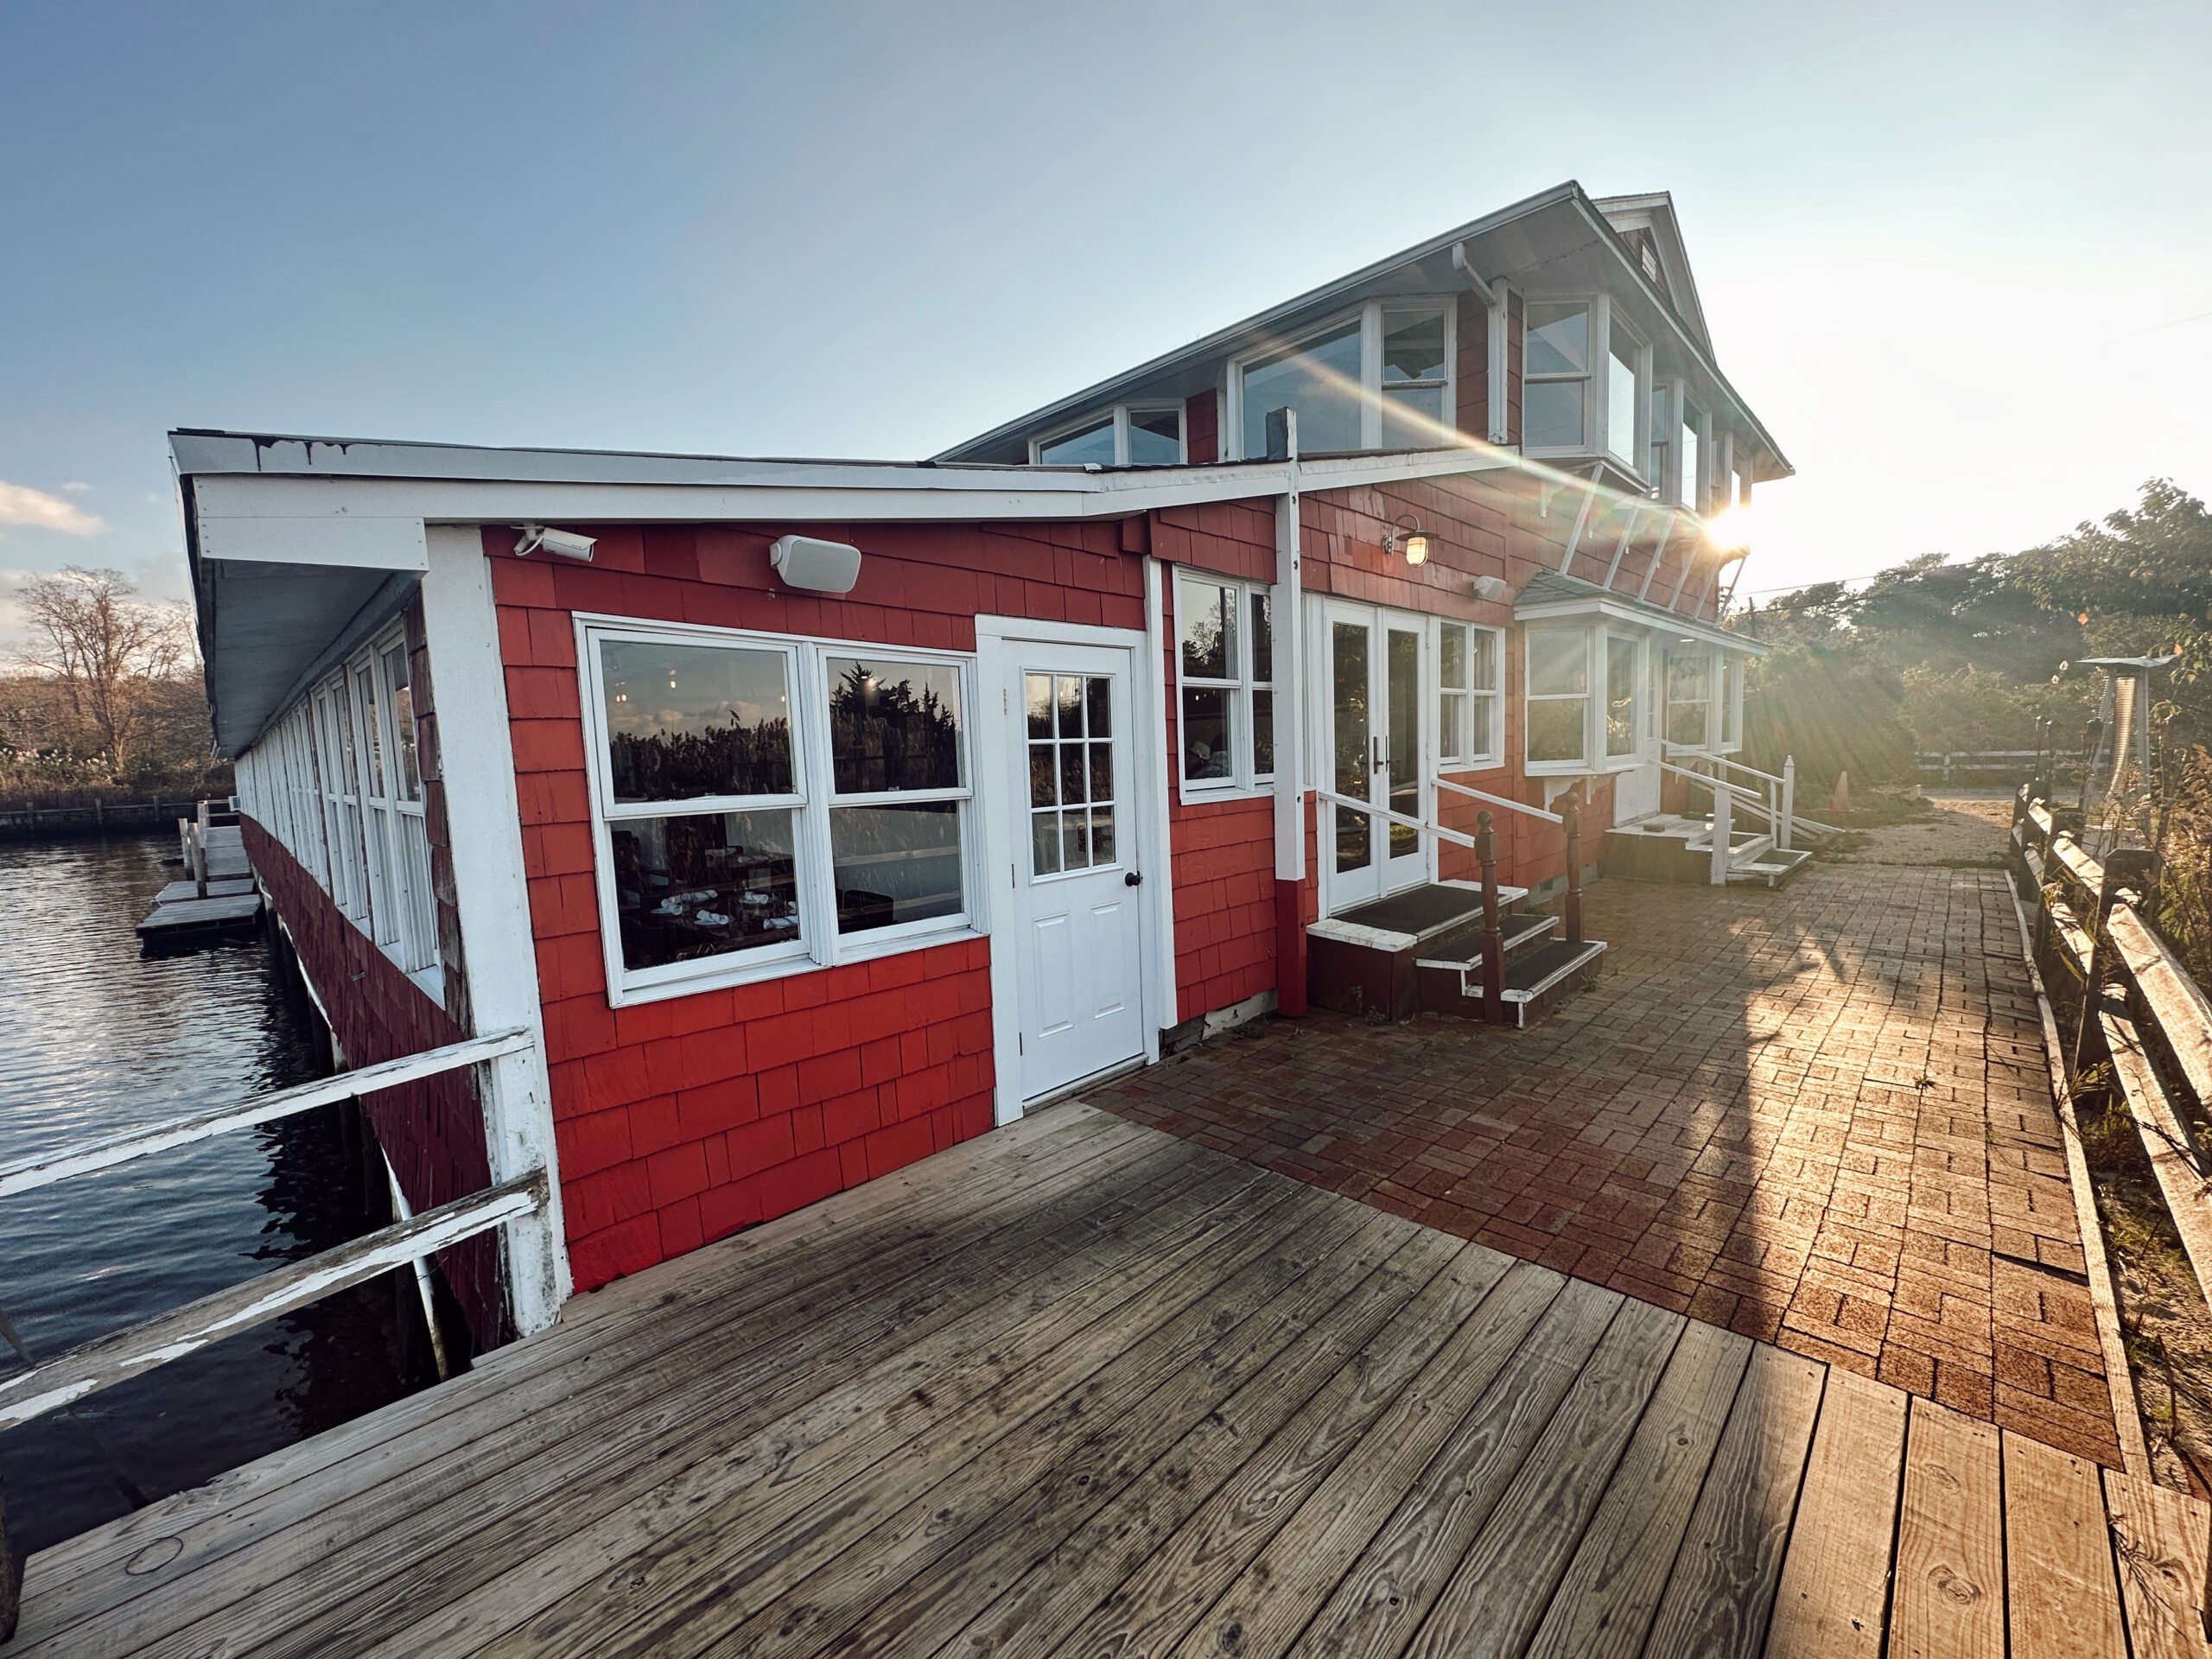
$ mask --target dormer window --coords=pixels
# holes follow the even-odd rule
[[[1230,364],[1230,429],[1238,434],[1243,458],[1257,460],[1267,455],[1267,416],[1281,407],[1296,410],[1300,453],[1441,447],[1455,442],[1454,320],[1450,303],[1440,301],[1375,302],[1285,344],[1273,345]]]
[[[1184,410],[1180,403],[1116,404],[1104,413],[1094,414],[1031,442],[1032,464],[1066,466],[1136,466],[1181,464],[1185,457]]]

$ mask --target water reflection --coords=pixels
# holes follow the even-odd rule
[[[132,927],[172,873],[162,868],[165,836],[44,846],[0,843],[0,1162],[137,1123],[226,1103],[323,1074],[327,1063],[311,1012],[262,941],[170,959],[141,960]],[[34,1355],[42,1357],[365,1231],[384,1220],[381,1172],[366,1180],[354,1114],[334,1107],[0,1202],[0,1304]],[[10,1528],[20,1548],[36,1549],[126,1511],[137,1491],[157,1498],[423,1387],[432,1377],[410,1279],[390,1274],[41,1420],[0,1434]],[[20,1364],[0,1342],[0,1376]]]

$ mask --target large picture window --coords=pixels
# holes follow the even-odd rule
[[[1586,765],[1589,756],[1590,635],[1586,630],[1532,630],[1526,635],[1526,760],[1530,764],[1558,767]]]
[[[1442,765],[1465,769],[1497,765],[1502,760],[1502,637],[1497,629],[1447,621],[1439,623],[1439,752]]]
[[[1647,712],[1652,686],[1649,635],[1643,628],[1609,622],[1535,627],[1526,635],[1524,760],[1529,772],[1559,776],[1621,771],[1638,765],[1648,749],[1649,728]]]
[[[1186,793],[1206,789],[1249,789],[1273,777],[1274,766],[1272,613],[1269,590],[1187,572],[1179,573],[1175,590],[1181,782]]]
[[[1585,302],[1557,303],[1531,302],[1526,306],[1523,343],[1523,448],[1531,452],[1583,452],[1588,446],[1588,404],[1592,359],[1592,308]]]
[[[678,991],[837,962],[855,952],[966,927],[971,879],[966,721],[968,669],[963,658],[732,634],[676,632],[587,625],[583,656],[589,670],[594,796],[603,837],[599,875],[614,998]]]

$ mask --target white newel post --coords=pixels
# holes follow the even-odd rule
[[[1781,822],[1777,842],[1778,849],[1784,852],[1790,851],[1794,815],[1795,768],[1794,756],[1785,757],[1782,774],[1781,794]]]
[[[1725,886],[1727,880],[1732,831],[1732,790],[1716,779],[1713,789],[1713,834],[1710,868],[1710,885]]]
[[[504,677],[489,566],[476,528],[428,526],[429,563],[423,582],[424,623],[468,1000],[475,1033],[521,1027],[533,1033],[531,1046],[480,1068],[486,1147],[493,1185],[542,1171],[546,1188],[543,1207],[505,1224],[504,1237],[507,1291],[515,1325],[525,1335],[552,1325],[570,1290],[540,1001]]]

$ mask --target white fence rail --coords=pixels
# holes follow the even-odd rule
[[[0,1382],[0,1430],[56,1409],[266,1320],[481,1234],[505,1230],[510,1292],[519,1304],[531,1300],[531,1287],[520,1282],[548,1215],[548,1172],[530,1168],[483,1192],[456,1199],[72,1350]],[[519,1028],[477,1038],[274,1093],[232,1107],[179,1118],[42,1153],[0,1166],[0,1198],[30,1191],[322,1105],[470,1067],[496,1070],[531,1052],[532,1036]],[[549,1321],[542,1311],[518,1306],[518,1322],[527,1331]],[[485,1078],[486,1090],[499,1086],[494,1074]]]

